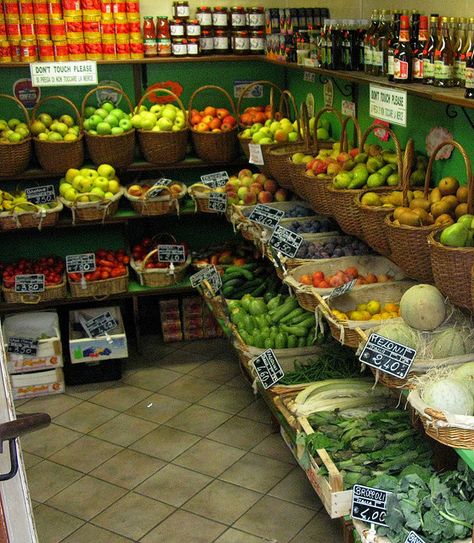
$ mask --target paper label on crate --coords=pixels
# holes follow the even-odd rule
[[[31,338],[9,337],[8,343],[7,352],[14,354],[28,356],[36,356],[38,350],[39,340]]]
[[[392,376],[402,379],[406,378],[416,356],[417,351],[413,349],[376,333],[372,333],[359,357],[361,362],[377,369]]]
[[[407,91],[382,87],[374,85],[370,85],[369,96],[369,115],[373,118],[382,120],[387,122],[406,127],[407,123]]]
[[[352,518],[363,521],[367,523],[376,524],[382,526],[387,526],[384,522],[387,514],[387,502],[390,492],[355,484],[353,488],[351,514]]]
[[[207,281],[216,293],[222,286],[222,280],[220,275],[214,265],[209,265],[204,268],[196,273],[190,276],[191,287],[195,288],[200,285],[205,281]]]
[[[49,62],[35,62],[30,64],[30,69],[32,85],[39,87],[66,86],[97,85],[98,81],[97,74],[97,65],[96,61],[85,61]]]
[[[36,205],[45,204],[50,203],[54,201],[56,197],[55,190],[53,185],[47,185],[43,186],[35,187],[30,187],[25,189],[25,195],[27,200],[32,203]]]
[[[91,337],[95,337],[105,335],[109,332],[117,327],[119,323],[111,314],[109,311],[87,320],[83,322],[86,330],[90,335]]]
[[[208,205],[209,209],[221,213],[225,213],[227,209],[227,193],[211,192],[209,195],[209,200]]]
[[[249,159],[249,163],[251,164],[260,165],[264,165],[264,159],[262,151],[261,146],[260,144],[249,143],[249,152],[250,154]]]
[[[158,254],[157,252],[158,261],[161,262],[178,263],[182,263],[186,261],[185,247],[182,245],[164,244],[160,244],[157,247]]]
[[[314,83],[315,81],[315,75],[317,75],[313,72],[312,72],[305,70],[303,74],[303,80],[306,82]]]
[[[216,188],[221,186],[225,186],[225,185],[229,179],[228,171],[220,171],[209,174],[203,175],[200,177],[202,183],[213,188]]]
[[[353,279],[353,280],[338,287],[333,289],[331,293],[324,298],[330,300],[332,299],[343,295],[350,291],[355,287],[356,283],[356,279]]]
[[[346,100],[342,100],[341,109],[342,114],[347,116],[354,117],[356,116],[356,106],[355,102],[350,101]]]
[[[405,541],[405,543],[425,543],[425,541],[419,536],[414,532],[412,530]]]
[[[96,261],[94,253],[83,253],[85,254],[66,255],[66,267],[67,273],[87,273],[92,272],[96,270]]]
[[[284,211],[261,204],[257,204],[254,208],[250,214],[248,218],[252,221],[267,227],[273,229],[277,226],[279,222],[284,216]]]
[[[153,184],[147,195],[148,198],[152,198],[157,197],[162,193],[163,188],[153,189],[152,187],[158,186],[161,187],[168,187],[174,181],[171,179],[165,178],[161,178],[154,182]]]
[[[252,361],[252,363],[263,387],[267,389],[275,384],[284,376],[284,372],[280,365],[276,356],[272,349],[268,349]]]
[[[45,278],[44,274],[26,274],[22,275],[15,275],[15,292],[20,293],[35,293],[44,292],[45,288]]]
[[[295,256],[303,242],[303,237],[277,224],[270,238],[269,243],[273,248],[289,258],[293,258]]]

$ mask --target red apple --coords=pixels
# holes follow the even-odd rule
[[[280,188],[275,192],[274,197],[275,201],[286,201],[288,197],[288,193],[286,189],[282,188]]]
[[[344,152],[341,152],[337,157],[337,161],[341,163],[343,163],[350,159],[351,159],[351,157],[348,153]]]
[[[257,201],[257,199],[256,194],[252,191],[248,191],[247,194],[244,199],[244,204],[247,205],[255,205]]]
[[[267,203],[271,203],[273,200],[273,196],[271,192],[267,191],[263,191],[258,194],[258,201],[263,204]]]
[[[238,174],[238,178],[240,179],[244,177],[252,177],[253,179],[253,174],[251,170],[249,169],[241,169]]]
[[[265,191],[267,191],[273,194],[278,190],[278,184],[272,179],[267,179],[264,183],[264,187]]]
[[[258,195],[258,194],[264,190],[264,187],[259,183],[255,182],[250,185],[250,190],[254,192]]]
[[[358,148],[354,148],[350,150],[349,153],[352,158],[354,158],[359,154],[359,150]]]

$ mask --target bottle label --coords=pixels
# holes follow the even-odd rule
[[[420,59],[415,57],[413,60],[413,78],[416,79],[423,79],[424,75],[423,68],[424,70],[424,65],[423,60]]]
[[[427,58],[423,60],[423,77],[426,78],[430,78],[434,77],[434,64]]]
[[[364,45],[364,53],[365,65],[371,65],[373,64],[372,55],[372,50],[370,46],[366,45],[365,47]]]
[[[375,66],[379,67],[383,67],[383,52],[381,51],[376,50],[372,50],[372,64]]]
[[[394,58],[394,78],[398,80],[408,80],[409,72],[409,66],[408,62],[404,61],[399,60],[401,59]]]
[[[462,60],[457,60],[456,62],[455,60],[454,70],[455,78],[463,82],[465,78],[466,62]]]
[[[435,79],[441,80],[445,80],[452,79],[453,75],[453,66],[446,65],[442,60],[435,60],[434,65],[434,75]]]
[[[226,27],[228,24],[227,13],[218,13],[214,12],[212,15],[212,19],[214,27],[215,26]]]
[[[393,53],[389,53],[388,58],[388,75],[392,75],[393,77],[394,71],[394,58]]]
[[[208,12],[201,12],[196,14],[196,17],[199,22],[200,26],[212,26],[212,13]]]
[[[250,38],[250,50],[253,51],[259,51],[264,50],[265,46],[265,42],[264,38],[258,38],[260,37],[254,37]]]
[[[470,89],[474,89],[474,68],[466,68],[465,71],[465,88]]]
[[[205,51],[209,51],[214,49],[214,41],[212,37],[202,37],[201,36],[200,41],[201,50]]]
[[[187,51],[188,55],[198,55],[199,53],[199,47],[197,43],[188,43],[187,46]]]
[[[190,11],[189,6],[177,6],[176,9],[176,18],[188,18],[190,15]]]
[[[245,27],[247,22],[246,19],[246,14],[244,13],[232,13],[231,16],[231,23],[232,27]]]
[[[213,42],[215,51],[216,50],[227,50],[229,47],[229,41],[228,37],[214,37],[214,42]]]
[[[185,56],[187,53],[187,44],[185,43],[173,43],[172,46],[172,54],[176,56]]]

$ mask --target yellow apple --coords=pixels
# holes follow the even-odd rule
[[[108,191],[112,193],[112,194],[116,194],[118,193],[120,189],[120,185],[118,181],[114,179],[113,179],[108,182]]]
[[[69,168],[71,169],[68,169],[65,175],[65,179],[68,183],[72,183],[72,180],[79,174],[79,170],[74,168]]]

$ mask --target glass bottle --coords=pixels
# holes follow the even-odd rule
[[[357,42],[358,58],[357,62],[358,66],[358,71],[365,71],[365,38],[369,25],[367,20],[358,20]]]
[[[454,57],[451,42],[451,38],[449,30],[449,22],[447,17],[442,17],[441,22],[441,35],[440,33],[435,53],[434,70],[434,86],[439,87],[452,87],[454,84],[453,69],[454,71]]]
[[[456,17],[449,17],[448,28],[449,26],[449,32],[451,40],[451,46],[454,52],[457,38],[457,23],[458,21]]]
[[[371,74],[376,75],[380,72],[380,56],[378,53],[378,41],[380,32],[384,33],[384,29],[382,25],[382,13],[383,12],[379,11],[379,15],[377,21],[377,26],[369,41],[371,61]],[[385,9],[384,14],[385,16]]]
[[[412,48],[412,51],[414,51],[417,45],[418,40],[419,36],[420,18],[420,14],[415,10],[414,9],[411,13],[411,37],[410,44]]]
[[[424,50],[429,37],[428,28],[428,18],[425,16],[418,16],[417,25],[419,29],[416,40],[411,40],[413,56],[413,81],[417,83],[423,83],[423,60]],[[413,25],[412,32],[414,29]]]
[[[394,52],[398,45],[399,36],[400,28],[400,19],[401,15],[400,11],[394,11],[393,16],[393,27],[392,36],[388,44],[387,51],[387,73],[389,81],[393,81],[393,76]]]
[[[400,19],[400,28],[399,43],[397,48],[394,53],[394,76],[393,81],[400,83],[408,83],[412,82],[412,51],[410,43],[410,20],[408,15],[402,15]]]
[[[465,78],[465,97],[470,99],[474,98],[474,18],[469,18],[468,31],[465,48],[465,63],[466,65],[464,74]]]
[[[333,20],[328,19],[326,31],[325,50],[326,63],[325,67],[331,70],[333,61],[332,56],[332,44]]]
[[[438,16],[432,15],[430,18],[430,31],[428,41],[426,42],[423,54],[423,83],[429,85],[433,85],[434,81],[434,67],[435,53],[438,40]]]
[[[377,33],[377,37],[374,41],[373,64],[373,74],[380,76],[387,74],[387,52],[388,44],[392,37],[390,26],[389,15],[388,10],[382,10],[381,12],[380,21]]]
[[[464,51],[466,43],[467,19],[463,17],[458,19],[456,38],[454,49],[454,74],[455,86],[464,87],[465,58],[465,53]]]
[[[376,31],[378,26],[378,10],[374,9],[372,12],[370,25],[365,35],[364,40],[364,69],[365,73],[372,73],[372,58],[371,41],[372,37]]]

